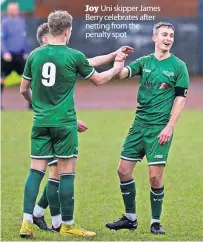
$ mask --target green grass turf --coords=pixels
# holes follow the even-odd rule
[[[119,159],[119,155],[123,140],[130,126],[134,116],[134,112],[129,110],[125,111],[79,111],[78,118],[86,122],[89,127],[88,131],[79,135],[80,143],[80,153],[77,165],[77,173],[75,183],[75,222],[80,225],[97,232],[97,237],[91,240],[104,241],[131,241],[135,240],[166,241],[171,240],[198,241],[203,240],[203,171],[202,134],[203,112],[197,111],[185,111],[178,123],[175,132],[174,140],[169,157],[169,161],[165,171],[165,196],[163,213],[162,218],[162,224],[167,234],[159,237],[149,233],[150,213],[148,173],[146,159],[136,167],[134,174],[136,179],[137,191],[137,215],[139,222],[139,228],[135,231],[111,231],[105,228],[105,223],[118,218],[122,215],[124,209],[119,188],[119,183],[116,171]],[[24,183],[28,172],[30,163],[29,156],[29,149],[30,143],[29,139],[32,120],[32,113],[27,111],[22,112],[2,112],[2,174],[1,178],[2,190],[2,240],[6,241],[21,240],[18,235],[22,216],[22,207]],[[43,241],[48,240],[56,241],[65,240],[89,240],[86,238],[82,239],[70,237],[71,238],[62,238],[57,234],[42,232],[37,229],[37,240]],[[46,211],[46,218],[50,224],[49,211]],[[46,182],[46,178],[44,178],[41,188],[41,193]]]

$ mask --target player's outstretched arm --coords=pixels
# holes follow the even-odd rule
[[[31,81],[29,79],[29,81],[23,78],[22,79],[20,87],[20,92],[21,94],[24,98],[25,99],[29,102],[31,103],[32,101],[32,96],[30,90]]]
[[[117,79],[124,79],[128,77],[129,75],[129,69],[126,67],[124,67],[116,76]]]
[[[135,50],[132,47],[128,46],[122,46],[122,47],[117,50],[117,51],[110,53],[106,55],[97,56],[92,58],[88,58],[89,65],[93,67],[96,67],[107,64],[115,60],[116,55],[120,52],[125,53],[123,54],[127,54],[132,52]]]
[[[123,60],[121,61],[120,62],[120,57],[118,61],[116,56],[114,64],[113,68],[112,68],[107,71],[106,71],[99,73],[95,71],[94,74],[88,79],[92,82],[97,86],[101,85],[111,80],[122,70],[124,66],[124,59],[125,59],[127,55],[123,53]]]
[[[171,117],[166,127],[163,129],[158,137],[159,139],[159,144],[163,145],[163,144],[167,143],[170,139],[173,133],[173,131],[174,127],[178,120],[185,106],[186,100],[186,98],[182,96],[177,96],[175,100]]]

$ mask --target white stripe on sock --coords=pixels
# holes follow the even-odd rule
[[[48,178],[48,181],[51,181],[56,183],[60,183],[59,180],[55,180],[55,179]]]
[[[135,182],[133,179],[132,181],[124,183],[120,183],[121,186],[123,186],[131,184]]]
[[[150,189],[150,193],[151,191],[154,195],[159,196],[164,194],[164,191],[160,193],[159,194],[154,192],[155,191],[152,191],[151,187]]]

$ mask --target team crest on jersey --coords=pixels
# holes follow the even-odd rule
[[[164,89],[168,88],[168,87],[167,83],[162,83],[160,87],[158,88],[160,89]]]
[[[162,73],[169,77],[172,76],[173,77],[174,76],[174,72],[165,71],[165,69]]]

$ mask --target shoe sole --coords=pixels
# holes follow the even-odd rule
[[[130,228],[110,228],[106,226],[108,229],[117,231],[123,229],[132,230],[136,230],[138,226]]]
[[[20,234],[20,237],[23,238],[35,238],[35,237],[33,233],[29,234],[22,234],[24,233]]]
[[[165,233],[166,232],[162,233],[154,233],[150,231],[152,234],[158,235],[162,234],[163,236]]]
[[[60,235],[66,237],[64,236],[69,236],[82,237],[95,237],[96,235],[97,234],[93,235],[84,235],[86,234],[82,235],[79,235],[70,233],[62,234],[60,232]]]

